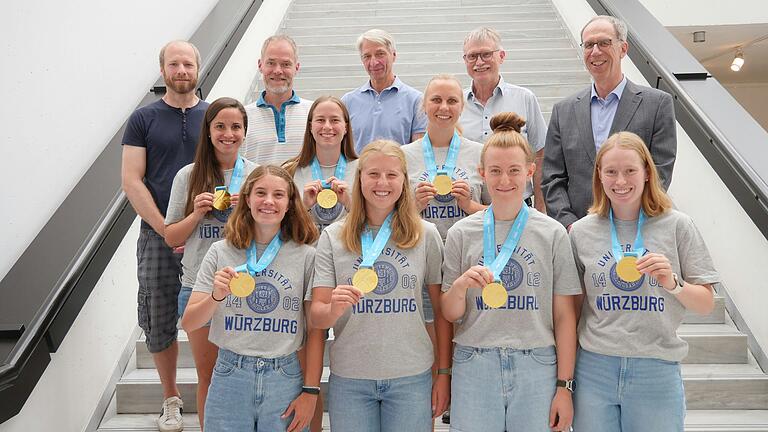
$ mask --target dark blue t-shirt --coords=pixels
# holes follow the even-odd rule
[[[130,117],[122,140],[122,144],[146,148],[146,168],[144,182],[162,215],[166,215],[172,183],[177,172],[183,167],[193,161],[205,113],[209,104],[202,100],[195,106],[184,111],[170,106],[161,99],[137,110]],[[149,224],[142,220],[142,227],[151,228]]]

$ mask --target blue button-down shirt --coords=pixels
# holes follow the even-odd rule
[[[301,103],[301,100],[293,90],[291,98],[284,102],[281,106],[279,110],[275,107],[265,101],[264,97],[266,93],[264,89],[256,103],[258,107],[262,107],[263,108],[268,107],[273,111],[278,141],[282,143],[286,142],[285,134],[286,118],[285,113],[287,104],[288,105]]]
[[[628,80],[624,76],[620,83],[603,99],[598,96],[594,83],[591,88],[591,122],[596,152],[608,137],[619,103],[622,94]]]
[[[412,135],[426,132],[426,117],[421,106],[422,102],[422,93],[402,82],[399,78],[395,77],[393,84],[378,93],[372,88],[369,81],[359,88],[344,95],[342,99],[349,112],[356,150],[359,154],[368,143],[380,138],[394,140],[402,145],[410,143]]]

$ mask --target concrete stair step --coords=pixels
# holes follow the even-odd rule
[[[292,5],[311,6],[319,7],[330,4],[337,5],[345,5],[371,8],[374,9],[411,4],[415,5],[432,6],[439,7],[444,5],[461,6],[496,5],[512,5],[517,6],[529,4],[547,4],[540,0],[390,0],[331,0],[326,3],[321,0],[296,0]]]
[[[551,84],[543,83],[539,84],[533,83],[516,83],[531,90],[540,99],[546,97],[554,97],[558,100],[565,96],[572,94],[579,90],[584,88],[587,84]],[[349,91],[360,86],[365,81],[355,82],[350,81],[348,86],[335,88],[317,88],[317,89],[301,87],[296,87],[301,97],[312,100],[322,95],[332,95],[340,97]],[[410,82],[407,83],[418,89],[423,90],[426,80],[419,85],[415,85]],[[468,86],[468,80],[461,83],[464,87]]]
[[[573,71],[584,70],[583,64],[579,59],[573,57],[560,59],[534,59],[522,60],[514,59],[504,62],[499,69],[505,77],[509,74],[525,71]],[[361,75],[365,73],[362,65],[359,61],[354,63],[316,64],[307,65],[302,58],[301,68],[297,78],[318,78]],[[467,69],[460,56],[452,61],[446,62],[413,63],[396,61],[395,70],[407,70],[409,74],[432,74],[437,73],[466,74]]]
[[[540,49],[530,48],[522,48],[506,45],[505,50],[507,54],[503,65],[512,62],[537,61],[575,60],[582,66],[582,59],[575,53],[573,48],[544,48]],[[444,63],[453,63],[464,64],[462,56],[461,44],[455,44],[451,50],[441,51],[402,51],[398,44],[397,53],[397,59],[395,65],[396,71],[405,65]],[[315,67],[325,65],[351,65],[356,64],[362,70],[361,60],[357,51],[354,47],[348,52],[331,54],[306,54],[302,48],[300,55],[301,69],[300,74],[304,74],[307,67]]]
[[[583,70],[561,71],[523,71],[505,72],[505,81],[526,87],[534,83],[546,83],[550,85],[575,84],[582,88],[588,85],[589,81],[587,72]],[[347,88],[351,90],[360,86],[370,78],[366,75],[353,75],[317,78],[298,75],[294,80],[295,89],[303,90],[337,88]],[[401,73],[397,76],[405,83],[417,89],[423,89],[431,78],[442,71],[436,70],[432,73],[420,74]],[[470,82],[469,75],[465,74],[455,74],[463,86],[468,86]]]
[[[477,27],[493,22],[498,22],[500,27],[507,22],[525,20],[560,19],[551,7],[542,6],[540,7],[529,7],[522,11],[510,10],[498,14],[488,13],[479,14],[425,15],[419,17],[419,24],[446,24],[463,23],[469,21],[480,23]],[[339,25],[339,18],[319,17],[315,16],[308,18],[288,18],[283,23],[282,28],[290,30],[291,34],[296,30],[307,27],[317,27]],[[362,17],[355,18],[354,24],[359,26],[373,27],[387,25],[382,23],[395,22],[403,16],[377,16]]]
[[[733,364],[748,363],[748,336],[729,324],[683,324],[678,331],[678,335],[689,344],[689,352],[683,363],[692,364]]]
[[[517,27],[513,30],[503,30],[499,32],[504,40],[528,39],[534,42],[538,39],[567,38],[570,34],[555,21],[543,21],[539,23],[531,22]],[[402,50],[401,43],[416,42],[420,43],[420,50],[424,49],[425,43],[438,42],[452,42],[457,45],[450,49],[456,49],[461,47],[468,31],[413,31],[419,28],[411,26],[408,32],[392,33],[398,50]],[[318,43],[318,36],[322,36],[323,45],[334,44],[346,44],[356,51],[355,43],[360,32],[346,34],[334,33],[297,36],[293,37],[299,48],[300,56],[303,51],[302,46]]]
[[[385,16],[390,15],[402,16],[398,12],[403,10],[411,11],[413,17],[430,14],[440,15],[454,13],[458,11],[469,14],[493,13],[504,9],[517,8],[525,8],[531,6],[551,6],[547,0],[512,0],[508,1],[496,0],[488,2],[466,2],[462,0],[430,1],[409,1],[378,3],[374,2],[346,2],[332,1],[324,4],[320,0],[312,2],[295,2],[291,7],[288,18],[295,18],[295,14],[311,12],[317,15],[319,9],[326,13],[354,11]]]
[[[303,42],[299,47],[299,56],[302,64],[306,55],[321,55],[351,54],[357,56],[358,51],[355,45],[356,36],[349,36],[344,40],[331,42],[324,38]],[[504,38],[504,44],[508,47],[512,47],[516,49],[531,49],[566,48],[575,53],[572,41],[566,37],[551,37],[553,38],[530,39],[525,38],[509,39]],[[396,46],[399,57],[402,53],[417,52],[422,52],[430,47],[434,53],[450,51],[460,51],[462,47],[462,40],[450,40],[432,41],[427,47],[423,42],[415,41],[404,41],[396,40]]]
[[[764,410],[687,410],[685,424],[685,432],[768,432],[768,411]],[[123,432],[156,431],[155,419],[157,415],[151,414],[118,414],[105,419],[98,428],[98,432]],[[192,413],[184,416],[185,431],[200,431],[197,415]],[[449,425],[444,425],[439,419],[435,424],[435,431],[440,432],[449,430]],[[325,412],[323,420],[323,430],[330,431],[330,423],[329,416]]]
[[[331,11],[326,11],[336,20],[366,18],[381,18],[375,25],[383,25],[394,20],[410,19],[415,16],[421,17],[432,16],[451,17],[447,19],[455,19],[452,17],[463,17],[463,19],[470,20],[477,16],[505,14],[512,12],[508,6],[502,5],[490,5],[483,7],[426,7],[422,4],[417,7],[392,8],[384,9],[372,9],[361,7],[338,7]],[[318,19],[318,9],[312,10],[297,10],[293,7],[286,16],[286,20]],[[535,4],[533,5],[521,5],[514,8],[515,13],[531,13],[552,11],[556,10],[550,4]],[[325,5],[320,9],[325,11]]]
[[[693,410],[768,410],[768,377],[755,364],[684,364],[681,368],[685,387],[687,408]]]
[[[450,31],[455,32],[459,31],[464,33],[464,37],[471,30],[484,25],[496,28],[513,28],[519,30],[539,29],[546,28],[558,29],[562,26],[554,13],[549,16],[536,19],[525,18],[501,22],[496,21],[486,22],[473,19],[450,24]],[[335,25],[300,27],[285,27],[294,38],[309,36],[330,35],[354,35],[355,41],[359,35],[372,28],[369,24],[356,24],[350,25]],[[412,32],[418,29],[426,31],[439,31],[439,28],[430,28],[428,25],[415,26],[411,23],[400,23],[394,22],[379,27],[393,35]],[[400,38],[395,37],[396,44]],[[432,24],[436,27],[439,24]]]

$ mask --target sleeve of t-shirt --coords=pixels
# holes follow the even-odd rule
[[[685,216],[678,223],[677,236],[678,248],[677,246],[680,263],[682,279],[689,283],[700,285],[720,282],[720,276],[715,268],[707,247],[700,233],[690,217]]]
[[[529,94],[528,101],[529,118],[527,119],[527,136],[529,143],[534,149],[534,151],[538,151],[544,148],[547,129],[537,98],[533,94]]]
[[[217,242],[210,247],[202,261],[195,281],[195,285],[193,291],[197,292],[212,293],[213,289],[213,283],[218,263],[218,247]]]
[[[129,145],[147,148],[147,144],[145,139],[146,133],[146,127],[143,116],[138,110],[133,112],[129,119],[123,136],[122,143],[124,145]]]
[[[166,213],[165,224],[168,225],[181,221],[185,217],[186,197],[188,190],[188,183],[189,171],[182,168],[175,176],[172,184],[168,207]]]
[[[307,247],[308,251],[305,257],[304,278],[304,289],[305,293],[304,300],[307,301],[312,301],[312,296],[313,280],[315,268],[315,261],[316,251],[314,247]]]
[[[575,263],[572,249],[568,235],[564,227],[558,224],[554,232],[553,253],[553,278],[554,294],[559,295],[577,295],[582,293],[582,289]]]
[[[579,256],[577,245],[579,243],[576,238],[578,229],[576,224],[571,229],[569,236],[573,258],[576,267],[577,273],[582,290],[582,292],[586,292],[586,288],[584,283],[584,279],[585,267]]]
[[[421,133],[425,133],[427,124],[427,119],[426,114],[422,108],[423,95],[419,91],[419,96],[415,99],[415,103],[413,109],[414,114],[412,122],[411,137],[408,137],[409,141],[414,134]]]
[[[461,276],[461,256],[464,249],[462,242],[462,238],[460,230],[455,225],[448,229],[444,251],[443,268],[442,292],[446,292],[451,288],[452,284],[457,278]]]
[[[426,269],[424,281],[425,285],[441,284],[442,280],[443,246],[442,240],[438,230],[434,224],[429,223],[424,233],[425,237],[425,241]]]
[[[335,288],[337,285],[330,234],[328,228],[322,232],[319,240],[317,246],[314,263],[314,270],[312,287],[328,287]]]

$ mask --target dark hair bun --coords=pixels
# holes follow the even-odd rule
[[[493,116],[490,121],[490,126],[494,133],[513,131],[519,133],[524,125],[526,124],[526,121],[516,113],[512,112],[502,112]]]

